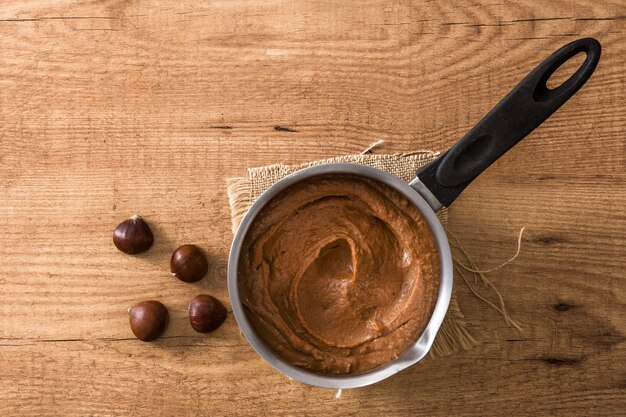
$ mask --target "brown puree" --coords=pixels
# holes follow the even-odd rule
[[[439,286],[439,260],[433,236],[421,214],[400,193],[386,185],[362,177],[334,175],[304,181],[288,188],[268,203],[257,216],[244,241],[238,277],[242,300],[249,320],[268,346],[285,360],[299,367],[325,374],[350,374],[370,370],[397,358],[417,340],[427,325],[435,305]]]

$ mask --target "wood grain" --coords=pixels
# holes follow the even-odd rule
[[[626,407],[626,176],[625,1],[530,1],[233,1],[21,1],[0,1],[0,415],[349,415],[621,415]],[[227,303],[226,262],[231,236],[224,179],[244,174],[246,167],[276,162],[297,162],[360,151],[377,138],[387,141],[380,152],[402,152],[420,148],[443,150],[450,146],[546,55],[570,40],[594,35],[603,45],[602,61],[588,84],[547,122],[473,183],[450,210],[450,228],[482,267],[498,264],[514,253],[516,232],[524,225],[528,231],[520,258],[493,275],[523,333],[506,326],[501,317],[478,300],[458,281],[459,297],[474,336],[482,341],[480,347],[444,360],[428,360],[373,387],[336,393],[291,382],[266,365],[240,337],[233,316],[211,336],[196,335],[185,320],[187,302],[199,292],[209,292]],[[170,308],[171,322],[164,338],[151,345],[136,341],[128,328],[126,308],[136,301],[158,298]],[[196,285],[183,285],[168,274],[169,254],[181,243],[197,243],[208,251],[212,265],[208,277]],[[142,214],[153,227],[156,245],[145,255],[130,257],[117,252],[110,239],[114,226],[133,213]]]

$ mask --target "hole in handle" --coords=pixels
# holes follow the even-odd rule
[[[548,78],[546,82],[546,87],[549,91],[557,89],[560,86],[572,76],[579,67],[581,67],[586,57],[586,55],[582,50],[575,55],[571,58],[559,66]]]
[[[559,56],[551,62],[539,81],[533,95],[534,100],[538,102],[545,102],[551,100],[558,99],[564,96],[571,97],[587,80],[595,68],[599,55],[599,50],[595,51],[593,47],[585,44],[580,44]],[[557,77],[550,83],[551,87],[555,81],[558,84],[566,70],[578,64],[578,69],[571,76],[554,88],[549,88],[547,84],[555,73],[558,71]],[[576,56],[585,54],[584,62],[580,63],[580,59]]]

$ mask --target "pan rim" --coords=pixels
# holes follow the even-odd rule
[[[228,292],[234,316],[244,336],[256,353],[274,368],[290,378],[295,379],[306,384],[324,388],[341,389],[363,387],[383,380],[417,363],[428,353],[441,326],[451,299],[453,283],[452,258],[448,241],[444,230],[435,212],[424,198],[412,187],[397,177],[376,168],[352,163],[334,163],[311,166],[297,171],[276,182],[258,197],[244,216],[235,234],[229,253],[227,279]],[[297,367],[287,362],[269,348],[258,334],[248,319],[241,303],[237,279],[240,254],[247,232],[261,210],[274,197],[283,190],[305,179],[328,174],[340,174],[361,176],[386,184],[399,192],[420,211],[433,234],[437,248],[440,266],[440,285],[436,304],[430,319],[424,331],[414,344],[396,359],[369,371],[352,375],[326,375],[313,372]]]

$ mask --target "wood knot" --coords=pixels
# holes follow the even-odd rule
[[[546,357],[548,358],[544,358],[540,359],[542,360],[546,363],[553,366],[565,366],[569,365],[571,366],[580,364],[583,360],[585,358],[566,358],[550,357]]]
[[[569,310],[575,307],[575,305],[566,303],[565,302],[561,302],[554,305],[553,304],[553,309],[560,312],[564,312]]]
[[[547,246],[559,244],[566,243],[570,240],[561,235],[553,234],[544,234],[542,235],[537,235],[531,238],[532,242]]]
[[[298,132],[298,130],[291,128],[279,125],[275,125],[274,128],[275,131],[286,132]]]

